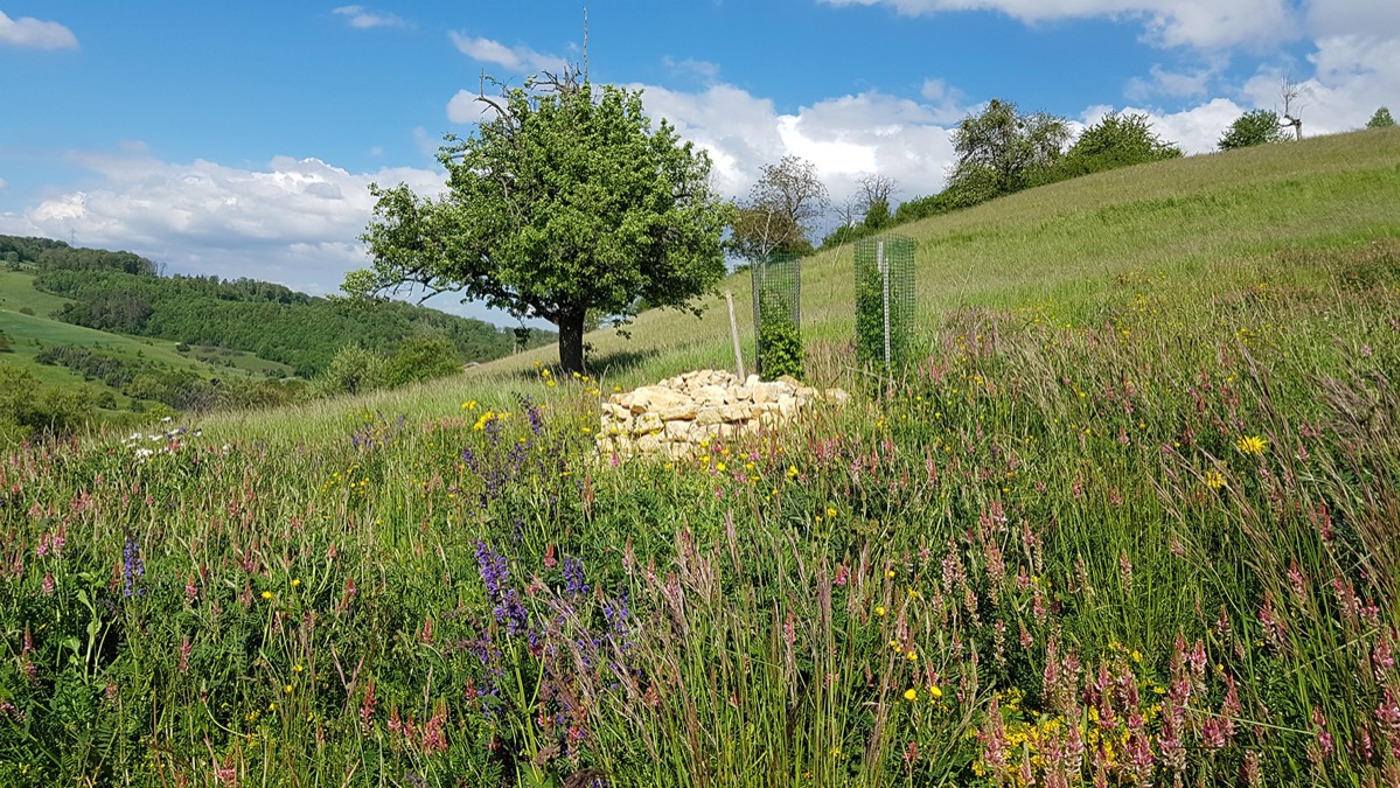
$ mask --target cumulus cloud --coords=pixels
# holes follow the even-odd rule
[[[55,49],[78,48],[77,37],[65,26],[57,22],[43,21],[30,17],[21,17],[15,20],[0,11],[0,45],[5,45],[43,49]]]
[[[633,85],[644,89],[644,102],[652,118],[666,118],[682,136],[708,151],[714,164],[712,173],[717,190],[730,197],[745,196],[764,165],[778,162],[784,155],[796,155],[812,161],[819,175],[837,202],[856,189],[856,182],[865,174],[882,173],[898,179],[900,195],[908,197],[932,193],[943,187],[946,169],[954,157],[948,129],[951,115],[940,92],[931,105],[874,91],[828,99],[789,113],[779,112],[771,100],[753,95],[733,85],[719,84],[698,92],[683,92],[656,86]]]
[[[513,72],[530,71],[559,71],[567,61],[562,57],[540,53],[526,46],[511,47],[494,40],[482,37],[471,37],[453,30],[449,36],[455,47],[462,53],[479,62],[494,64]]]
[[[443,189],[442,173],[410,168],[388,168],[370,173],[353,173],[314,158],[277,157],[260,169],[242,169],[200,159],[190,163],[164,161],[132,148],[115,153],[70,153],[70,161],[88,170],[96,178],[92,187],[55,194],[20,212],[0,214],[0,233],[76,239],[82,245],[135,251],[182,272],[229,277],[247,276],[277,282],[315,294],[336,290],[345,272],[368,263],[357,239],[374,209],[367,187],[373,181],[389,186],[404,181],[419,193],[436,193]]]
[[[1288,0],[1101,0],[821,0],[832,5],[886,5],[905,15],[926,15],[962,11],[988,11],[999,12],[1028,24],[1068,19],[1101,18],[1136,21],[1142,25],[1144,40],[1157,46],[1168,47],[1187,46],[1205,49],[1226,47],[1241,44],[1262,44],[1290,38],[1297,32],[1299,22]]]
[[[338,7],[332,10],[332,14],[344,17],[350,26],[359,29],[369,29],[379,27],[408,27],[409,23],[401,17],[391,13],[379,13],[371,11],[360,5],[347,5]]]

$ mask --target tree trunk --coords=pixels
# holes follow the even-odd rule
[[[561,369],[566,375],[575,372],[583,374],[585,370],[584,361],[583,339],[585,323],[585,310],[580,308],[576,310],[568,310],[561,313],[557,326],[559,331],[558,338],[558,351]]]

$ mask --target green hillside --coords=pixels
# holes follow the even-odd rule
[[[513,332],[479,321],[394,301],[373,305],[354,305],[298,293],[279,285],[244,279],[158,275],[159,265],[132,253],[73,247],[52,239],[0,236],[0,330],[4,337],[5,401],[19,403],[0,415],[7,440],[14,440],[63,427],[129,423],[133,413],[261,407],[316,397],[327,391],[390,386],[456,372],[464,363],[490,359],[511,352],[519,341]],[[551,340],[549,332],[532,332],[530,347]],[[322,375],[338,359],[334,375]]]
[[[808,381],[847,389],[777,430],[714,436],[685,458],[622,458],[596,452],[601,397],[690,368],[730,366],[727,312],[716,298],[703,318],[647,312],[627,340],[596,333],[592,375],[560,379],[545,348],[419,385],[257,411],[218,413],[13,450],[0,497],[0,785],[482,785],[494,788],[651,788],[1127,786],[1375,786],[1400,784],[1400,272],[1400,131],[1393,128],[1170,161],[1058,183],[898,228],[917,241],[919,300],[916,363],[876,385],[855,367],[852,250],[832,249],[804,262],[803,309]],[[728,280],[747,324],[747,277]],[[0,405],[24,410],[13,386],[0,386]]]
[[[935,337],[948,315],[961,308],[1052,305],[1060,319],[1091,324],[1109,308],[1103,300],[1123,298],[1114,282],[1147,276],[1163,277],[1159,292],[1200,298],[1195,288],[1205,276],[1223,290],[1250,283],[1258,264],[1291,249],[1344,249],[1400,235],[1400,129],[1378,129],[1137,166],[1079,178],[1014,194],[973,208],[892,228],[891,232],[917,240],[918,329],[926,339]],[[630,339],[607,330],[590,334],[592,372],[606,388],[630,388],[694,368],[734,366],[724,299],[705,300],[702,318],[661,310],[644,313],[629,327]],[[820,384],[851,383],[853,359],[840,351],[854,335],[853,248],[845,247],[816,254],[802,262],[802,328],[812,360],[809,371]],[[459,398],[463,386],[492,390],[532,376],[535,365],[558,360],[549,346],[482,364],[464,379],[375,396],[372,407],[419,413],[433,412]],[[234,418],[253,433],[336,429],[344,413],[363,406],[351,398],[338,407],[310,406],[291,419],[240,415]],[[732,291],[750,369],[753,357],[749,275],[741,272],[719,286]],[[1317,278],[1318,272],[1302,267],[1288,273],[1302,283]]]

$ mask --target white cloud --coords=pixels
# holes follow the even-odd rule
[[[717,63],[710,61],[688,58],[678,60],[666,55],[662,61],[662,65],[675,74],[699,79],[704,82],[709,83],[717,80],[721,71],[721,66]]]
[[[966,11],[991,11],[1003,13],[1021,22],[1030,24],[1067,19],[1102,18],[1139,21],[1143,25],[1144,38],[1152,44],[1165,47],[1188,46],[1207,49],[1243,44],[1263,44],[1293,37],[1299,24],[1288,0],[822,0],[830,5],[886,5],[907,16]]]
[[[169,265],[173,271],[230,277],[246,276],[277,282],[315,294],[336,290],[345,272],[368,264],[357,238],[371,216],[374,201],[367,188],[372,181],[388,186],[406,181],[417,193],[436,193],[444,187],[441,173],[411,168],[390,168],[355,174],[316,159],[275,158],[262,169],[241,169],[203,160],[187,163],[162,161],[146,153],[125,151],[117,153],[71,153],[70,161],[89,170],[97,180],[91,187],[56,194],[21,212],[0,215],[0,233],[76,239],[80,244],[104,248],[128,249]]]
[[[1149,77],[1135,77],[1130,80],[1124,94],[1132,100],[1143,100],[1152,96],[1185,97],[1198,97],[1206,94],[1210,86],[1219,76],[1226,63],[1222,60],[1210,66],[1188,70],[1172,70],[1157,64],[1149,68]]]
[[[484,105],[478,101],[478,94],[464,89],[458,91],[449,101],[446,107],[446,113],[449,120],[454,123],[463,124],[475,124],[481,117]],[[437,150],[435,144],[433,150]]]
[[[855,190],[859,177],[876,172],[894,177],[899,183],[899,196],[908,197],[933,193],[942,187],[953,153],[947,126],[949,115],[942,103],[932,106],[874,91],[828,99],[790,113],[779,113],[771,100],[756,97],[733,85],[719,84],[693,94],[645,85],[643,98],[651,117],[668,119],[684,137],[708,151],[714,163],[712,172],[717,190],[730,197],[746,195],[763,165],[775,163],[785,155],[797,155],[812,161],[836,202]]]
[[[378,13],[371,11],[360,5],[348,5],[334,8],[331,12],[336,15],[346,17],[348,24],[352,27],[360,29],[367,29],[379,27],[406,27],[410,26],[406,20],[392,13]]]
[[[8,187],[8,183],[4,178],[0,178],[0,191],[5,191]]]
[[[1321,37],[1351,34],[1361,34],[1379,37],[1400,37],[1400,14],[1392,3],[1381,0],[1310,0],[1307,19],[1310,32]]]
[[[564,58],[540,53],[526,46],[509,47],[499,42],[482,37],[473,38],[452,30],[448,35],[456,48],[461,52],[476,61],[498,65],[512,72],[531,71],[560,71],[566,62]]]
[[[0,11],[0,45],[6,45],[44,49],[78,48],[77,37],[65,26],[57,22],[43,21],[30,17],[12,18]]]

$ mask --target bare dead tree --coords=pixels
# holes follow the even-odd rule
[[[897,182],[893,177],[877,173],[872,173],[861,177],[858,181],[861,191],[859,198],[862,212],[868,211],[872,205],[878,202],[883,202],[888,207],[891,198],[897,187]]]
[[[1285,74],[1281,81],[1280,92],[1284,107],[1281,116],[1280,126],[1293,128],[1296,140],[1302,140],[1302,127],[1301,110],[1303,106],[1298,100],[1303,91],[1303,86],[1292,80],[1291,75]]]
[[[839,226],[853,226],[858,224],[862,213],[862,199],[860,195],[854,193],[833,208]]]

